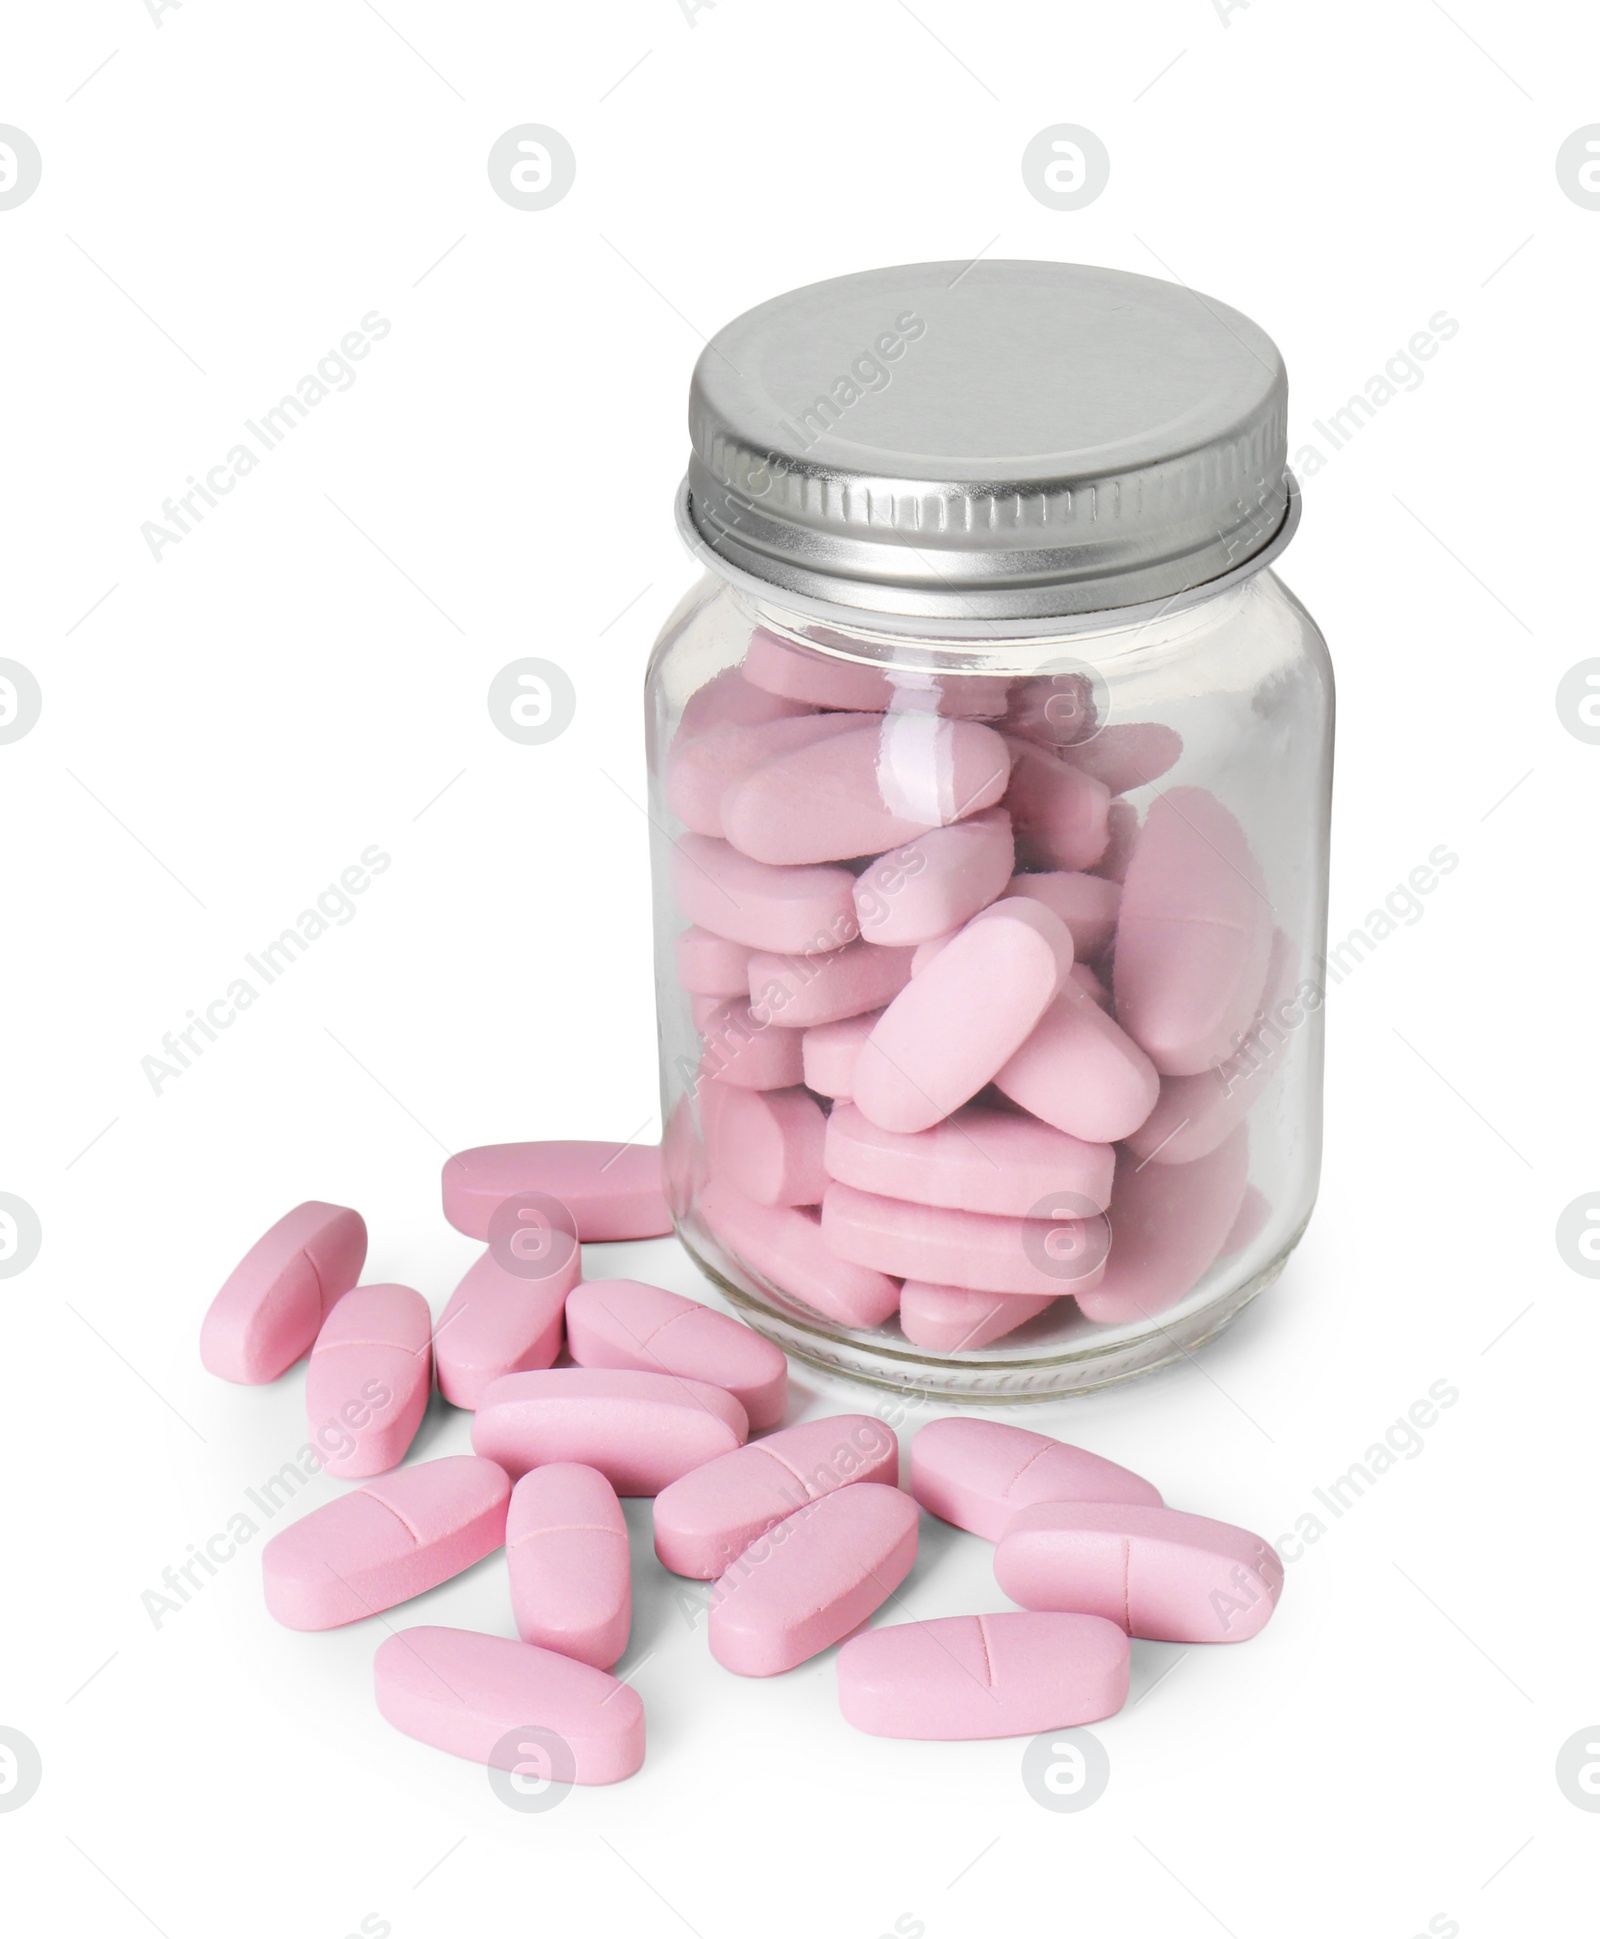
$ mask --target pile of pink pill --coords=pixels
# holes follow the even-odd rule
[[[741,664],[716,675],[688,701],[664,763],[677,914],[676,971],[699,1039],[689,1094],[698,1103],[700,1147],[689,1137],[687,1096],[666,1137],[669,1190],[734,1261],[788,1299],[847,1329],[898,1325],[907,1342],[939,1355],[976,1350],[1003,1338],[1067,1297],[1094,1323],[1128,1323],[1164,1312],[1263,1227],[1269,1208],[1250,1184],[1247,1116],[1271,1061],[1237,1059],[1264,1012],[1293,988],[1293,948],[1275,924],[1261,871],[1237,817],[1204,787],[1169,786],[1140,811],[1122,796],[1155,783],[1181,756],[1181,736],[1159,721],[1096,725],[1069,679],[912,678],[755,631]]]
[[[915,1434],[904,1491],[896,1435],[877,1417],[847,1413],[784,1428],[788,1365],[780,1349],[731,1317],[641,1281],[581,1279],[580,1242],[643,1238],[671,1230],[655,1148],[539,1143],[477,1148],[446,1163],[443,1202],[452,1225],[489,1243],[435,1321],[422,1294],[402,1285],[360,1285],[368,1232],[358,1212],[317,1201],[295,1207],[255,1244],[212,1301],[201,1328],[201,1359],[212,1373],[245,1385],[271,1383],[309,1353],[304,1396],[313,1439],[329,1472],[361,1484],[274,1535],[262,1553],[266,1607],[294,1630],[331,1629],[398,1606],[505,1548],[512,1637],[429,1625],[390,1633],[374,1657],[377,1708],[399,1730],[461,1757],[510,1770],[526,1768],[533,1733],[549,1779],[599,1785],[632,1775],[645,1757],[641,1697],[611,1672],[627,1647],[632,1605],[628,1537],[618,1497],[653,1496],[655,1552],[666,1570],[714,1584],[707,1629],[714,1660],[740,1676],[781,1675],[837,1643],[843,1717],[872,1735],[946,1740],[1032,1734],[1110,1717],[1128,1695],[1130,1637],[1193,1642],[1244,1641],[1266,1622],[1282,1588],[1283,1566],[1269,1544],[1241,1529],[1166,1507],[1153,1485],[1114,1462],[1025,1429],[975,1418],[939,1418]],[[915,1561],[921,1511],[995,1543],[996,1579],[1017,1611],[863,1627],[897,1592]],[[473,1411],[472,1453],[403,1465],[436,1381],[445,1401]],[[498,1223],[509,1206],[538,1244],[503,1243]]]

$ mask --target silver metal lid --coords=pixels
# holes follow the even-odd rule
[[[739,316],[711,338],[694,371],[689,412],[692,453],[683,499],[686,527],[716,564],[803,598],[863,612],[969,620],[1062,616],[1126,607],[1186,592],[1278,551],[1291,523],[1291,481],[1285,465],[1287,374],[1273,341],[1240,312],[1175,284],[1106,268],[1032,261],[910,264],[833,279],[783,294]]]

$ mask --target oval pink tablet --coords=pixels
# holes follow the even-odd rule
[[[1091,869],[1102,857],[1108,844],[1110,795],[1105,785],[1050,751],[1022,740],[1008,742],[1016,758],[1004,800],[1012,818],[1018,861],[1031,868],[1074,871]]]
[[[758,1092],[711,1085],[706,1092],[705,1138],[709,1171],[761,1205],[819,1205],[829,1178],[822,1163],[827,1121],[818,1102],[800,1086]]]
[[[1095,1615],[1009,1612],[899,1624],[866,1631],[843,1644],[838,1663],[840,1707],[846,1722],[872,1735],[923,1740],[967,1740],[1027,1735],[1092,1723],[1114,1715],[1124,1704],[1130,1683],[1129,1637],[1116,1625]]]
[[[768,864],[819,864],[875,854],[995,804],[1005,791],[1011,769],[1007,743],[989,727],[922,713],[888,713],[874,722],[773,758],[730,787],[722,803],[723,832],[738,851]]]
[[[660,1153],[658,1145],[568,1140],[488,1145],[456,1153],[442,1167],[444,1215],[455,1228],[473,1238],[488,1240],[492,1217],[506,1199],[536,1193],[555,1198],[572,1213],[580,1241],[601,1243],[669,1235],[673,1226],[662,1188]]]
[[[1073,958],[1070,932],[1052,912],[1026,898],[1008,898],[981,911],[889,1005],[862,1049],[854,1075],[853,1101],[872,1122],[894,1132],[927,1130],[972,1098],[1021,1047],[1069,974]]]
[[[912,950],[878,947],[858,941],[820,955],[795,957],[760,951],[752,952],[748,964],[751,1013],[783,1027],[797,1029],[822,1025],[881,1009],[910,981]]]
[[[802,1048],[799,1031],[783,1029],[739,998],[714,1006],[699,1024],[704,1045],[700,1074],[723,1085],[754,1091],[781,1089],[799,1085],[802,1075]]]
[[[357,1282],[366,1256],[367,1232],[361,1216],[352,1209],[309,1200],[279,1219],[251,1248],[212,1300],[201,1325],[200,1346],[201,1361],[209,1372],[241,1384],[264,1384],[276,1379],[310,1349],[329,1310]]]
[[[676,904],[688,922],[755,949],[817,953],[842,946],[857,936],[858,924],[853,901],[854,878],[848,870],[836,867],[782,868],[749,858],[721,839],[689,834],[673,844],[673,879]]]
[[[513,1615],[520,1639],[608,1671],[625,1650],[631,1624],[631,1581],[628,1531],[618,1497],[606,1478],[591,1466],[554,1462],[525,1473],[512,1490],[505,1536]]]
[[[847,1414],[801,1423],[716,1459],[662,1490],[654,1502],[655,1548],[662,1565],[681,1575],[706,1580],[716,1578],[764,1532],[807,1503],[860,1480],[895,1486],[898,1477],[899,1447],[893,1431],[872,1415]]]
[[[675,742],[666,767],[665,794],[668,808],[696,834],[723,836],[722,805],[730,789],[769,760],[858,726],[858,722],[848,714],[810,714],[754,725],[732,725],[715,728],[692,740]]]
[[[1217,1150],[1186,1165],[1120,1163],[1110,1212],[1111,1250],[1103,1277],[1079,1299],[1084,1316],[1103,1325],[1154,1317],[1183,1299],[1216,1260],[1239,1211],[1245,1191],[1249,1164],[1248,1128],[1241,1124]]]
[[[781,1674],[843,1639],[891,1596],[910,1571],[917,1553],[918,1511],[910,1497],[888,1484],[856,1482],[804,1506],[757,1538],[724,1573],[713,1596],[708,1625],[711,1654],[724,1667],[747,1677]]]
[[[373,1660],[377,1707],[386,1720],[406,1734],[462,1758],[548,1782],[601,1785],[616,1782],[637,1772],[645,1757],[644,1707],[636,1691],[600,1669],[535,1645],[461,1629],[421,1625],[392,1635],[381,1644]]]
[[[400,1285],[358,1286],[337,1302],[325,1321],[312,1350],[306,1378],[306,1407],[313,1440],[327,1472],[344,1479],[377,1475],[399,1465],[422,1422],[431,1388],[431,1311],[420,1293]]]
[[[277,1621],[293,1629],[319,1630],[342,1626],[417,1596],[473,1565],[503,1544],[511,1482],[495,1462],[475,1456],[451,1456],[398,1469],[322,1506],[270,1538],[261,1555],[267,1609]]]
[[[1133,1636],[1164,1641],[1200,1643],[1239,1642],[1255,1635],[1271,1616],[1283,1586],[1284,1564],[1269,1543],[1242,1528],[1168,1508],[1121,1503],[1043,1502],[1021,1510],[1002,1535],[995,1553],[996,1578],[1004,1593],[1025,1607],[1102,1615]]]
[[[861,1048],[875,1027],[881,1013],[869,1013],[832,1024],[811,1027],[804,1032],[802,1066],[805,1085],[811,1090],[831,1098],[848,1098],[853,1087],[855,1071]]]
[[[681,987],[690,994],[712,996],[723,999],[744,994],[748,989],[748,961],[751,953],[747,947],[691,926],[675,938],[675,958]]]
[[[1113,1143],[1132,1134],[1156,1106],[1161,1083],[1151,1059],[1096,1001],[1095,994],[1070,978],[1022,1045],[996,1072],[995,1086],[1026,1111],[1059,1130],[1091,1142]]]
[[[1104,1274],[1107,1239],[1104,1215],[1080,1218],[1068,1199],[1069,1214],[1055,1219],[989,1215],[953,1208],[917,1204],[868,1193],[838,1182],[830,1185],[822,1204],[822,1235],[836,1258],[904,1278],[964,1286],[974,1290],[1039,1296],[1084,1295]]]
[[[1078,1447],[1015,1425],[954,1415],[928,1424],[913,1437],[908,1487],[921,1506],[942,1520],[996,1542],[1021,1509],[1040,1502],[1087,1501],[1161,1507],[1160,1491],[1140,1475]]]
[[[1013,1332],[1055,1304],[1055,1296],[996,1294],[908,1279],[902,1284],[899,1313],[901,1330],[909,1343],[940,1354],[976,1351]]]
[[[1113,797],[1149,784],[1174,767],[1183,750],[1182,736],[1175,730],[1158,722],[1134,722],[1106,725],[1089,739],[1073,743],[1069,751],[1072,764],[1080,771],[1103,783]]]
[[[1247,1032],[1266,978],[1273,929],[1271,907],[1260,871],[1239,821],[1208,790],[1175,787],[1152,802],[1130,862],[1119,916],[1113,982],[1117,1014],[1125,1030],[1144,1048],[1162,1075],[1191,1075],[1223,1062]]]
[[[1113,940],[1121,896],[1120,884],[1086,872],[1051,871],[1013,875],[1005,892],[1012,896],[1030,896],[1050,908],[1067,926],[1073,935],[1075,958],[1082,960],[1098,958]]]
[[[952,717],[999,717],[1006,712],[1008,682],[1001,677],[971,674],[939,676],[899,667],[880,668],[786,641],[762,628],[755,630],[742,667],[743,677],[760,690],[827,708],[880,713],[890,708],[937,713]]]
[[[1242,1122],[1278,1070],[1293,1024],[1281,1021],[1286,1009],[1291,1017],[1303,1022],[1305,1012],[1289,1006],[1294,992],[1295,950],[1281,930],[1275,932],[1264,991],[1244,1045],[1220,1067],[1189,1075],[1162,1079],[1157,1103],[1147,1119],[1126,1141],[1135,1158],[1155,1164],[1185,1164],[1209,1154]]]
[[[1005,894],[1014,859],[1010,818],[1004,810],[995,806],[948,826],[936,828],[878,857],[855,881],[854,900],[863,939],[868,943],[886,946],[916,945],[959,929],[980,910]]]
[[[715,1177],[704,1187],[698,1210],[715,1238],[754,1273],[770,1281],[791,1304],[798,1302],[845,1326],[868,1329],[882,1324],[897,1310],[899,1282],[885,1273],[842,1260],[826,1241],[818,1208],[763,1207]]]
[[[560,1270],[543,1278],[525,1278],[507,1270],[494,1250],[484,1252],[458,1284],[440,1317],[434,1333],[434,1355],[440,1393],[453,1406],[475,1410],[490,1384],[505,1374],[548,1368],[562,1349],[564,1301],[581,1274],[581,1258],[575,1245]]]
[[[679,745],[723,725],[752,725],[777,719],[798,717],[812,711],[808,703],[775,695],[744,679],[741,669],[735,665],[714,676],[690,696],[683,709],[676,737]]]
[[[1102,1210],[1110,1203],[1115,1155],[1111,1144],[1089,1144],[1022,1114],[969,1103],[929,1130],[913,1133],[888,1132],[871,1122],[854,1104],[838,1103],[826,1121],[823,1161],[830,1177],[861,1190],[916,1203],[1018,1217],[1038,1216],[1040,1202],[1053,1195],[1070,1194],[1080,1216]]]
[[[583,1282],[567,1297],[566,1326],[569,1353],[579,1366],[598,1369],[630,1369],[682,1376],[726,1390],[744,1407],[751,1432],[761,1432],[781,1422],[787,1402],[788,1362],[780,1348],[731,1317],[659,1287],[632,1280],[614,1279]]]
[[[475,1452],[499,1463],[514,1478],[546,1462],[575,1462],[599,1469],[620,1495],[648,1497],[697,1466],[744,1443],[749,1429],[745,1410],[729,1393],[705,1383],[657,1372],[595,1370],[577,1367],[506,1375],[491,1385],[474,1416],[472,1439]]]

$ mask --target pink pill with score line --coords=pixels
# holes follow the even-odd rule
[[[574,1462],[598,1469],[621,1496],[650,1496],[695,1467],[746,1442],[749,1421],[744,1409],[727,1391],[696,1380],[655,1372],[574,1367],[507,1375],[490,1385],[473,1419],[472,1439],[475,1452],[499,1464],[515,1479],[531,1468],[552,1462]]]
[[[895,1487],[860,1481],[814,1501],[764,1532],[721,1576],[711,1606],[707,1629],[712,1656],[725,1668],[749,1677],[782,1674],[841,1640],[891,1597],[910,1571],[917,1554],[918,1512],[915,1501]]]
[[[357,1286],[336,1303],[324,1323],[311,1353],[305,1388],[308,1421],[325,1470],[341,1478],[361,1478],[385,1472],[403,1461],[425,1413],[432,1384],[432,1314],[422,1294],[400,1285]]]
[[[888,1006],[863,1047],[853,1077],[853,1101],[872,1122],[892,1132],[924,1131],[970,1100],[1022,1046],[1068,976],[1073,960],[1071,934],[1059,918],[1040,904],[1024,898],[1010,898],[989,906],[972,919]]]
[[[631,1369],[677,1375],[726,1390],[744,1408],[751,1432],[761,1432],[780,1423],[787,1404],[788,1362],[780,1348],[731,1317],[659,1287],[630,1279],[584,1281],[568,1296],[566,1314],[568,1349],[578,1366],[600,1369]]]
[[[1113,1716],[1126,1702],[1130,1675],[1130,1640],[1117,1625],[1094,1615],[1029,1612],[1006,1612],[898,1624],[867,1630],[843,1644],[838,1665],[840,1708],[845,1720],[860,1731],[878,1736],[924,1740],[971,1740],[1026,1735],[1092,1723]]]
[[[847,1414],[806,1422],[778,1432],[698,1468],[663,1490],[654,1501],[655,1548],[659,1560],[674,1573],[703,1580],[715,1579],[765,1531],[811,1501],[858,1481],[896,1485],[900,1450],[893,1431],[874,1416]]]
[[[578,1238],[586,1243],[630,1240],[669,1235],[673,1227],[662,1188],[660,1151],[657,1145],[572,1140],[490,1145],[459,1152],[446,1161],[442,1173],[443,1210],[451,1225],[471,1238],[488,1240],[494,1215],[508,1199],[535,1194],[552,1198],[571,1213]]]
[[[1159,1491],[1140,1475],[1081,1448],[1012,1424],[949,1416],[924,1426],[911,1441],[909,1490],[928,1513],[990,1541],[997,1541],[1021,1509],[1042,1501],[1116,1502],[1155,1507],[1163,1505]]]
[[[469,1568],[503,1544],[511,1482],[497,1463],[474,1456],[451,1456],[399,1469],[321,1506],[270,1539],[261,1553],[266,1608],[280,1624],[299,1630],[323,1630],[354,1622],[416,1596]]]
[[[453,1628],[421,1626],[393,1634],[381,1644],[374,1658],[375,1693],[379,1713],[400,1731],[459,1757],[544,1782],[602,1785],[622,1780],[640,1769],[645,1756],[645,1718],[638,1692],[605,1671],[556,1652],[507,1638]]]
[[[1133,1636],[1162,1641],[1194,1643],[1241,1642],[1257,1634],[1273,1613],[1285,1579],[1282,1561],[1270,1544],[1245,1529],[1168,1508],[1121,1503],[1042,1502],[1021,1510],[1000,1538],[995,1555],[996,1579],[1004,1593],[1027,1608],[1100,1614]]]
[[[204,1317],[200,1337],[200,1359],[209,1372],[241,1384],[266,1384],[276,1379],[309,1351],[331,1307],[358,1281],[367,1251],[367,1230],[361,1216],[349,1208],[308,1200],[277,1221],[253,1246],[214,1297]]]
[[[512,1489],[506,1528],[506,1546],[513,1615],[521,1641],[555,1651],[608,1671],[624,1653],[631,1625],[631,1568],[627,1525],[615,1490],[599,1471],[581,1464],[553,1463],[528,1471]]]

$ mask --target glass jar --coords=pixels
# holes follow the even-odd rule
[[[911,265],[818,283],[757,307],[712,338],[696,369],[680,529],[707,572],[665,626],[647,681],[667,1190],[684,1244],[751,1324],[805,1360],[891,1386],[992,1403],[1086,1390],[1168,1362],[1208,1338],[1278,1274],[1309,1219],[1318,1178],[1332,680],[1322,636],[1269,566],[1293,531],[1299,501],[1285,463],[1286,381],[1276,348],[1248,318],[1177,286],[1101,268],[1008,262]]]

